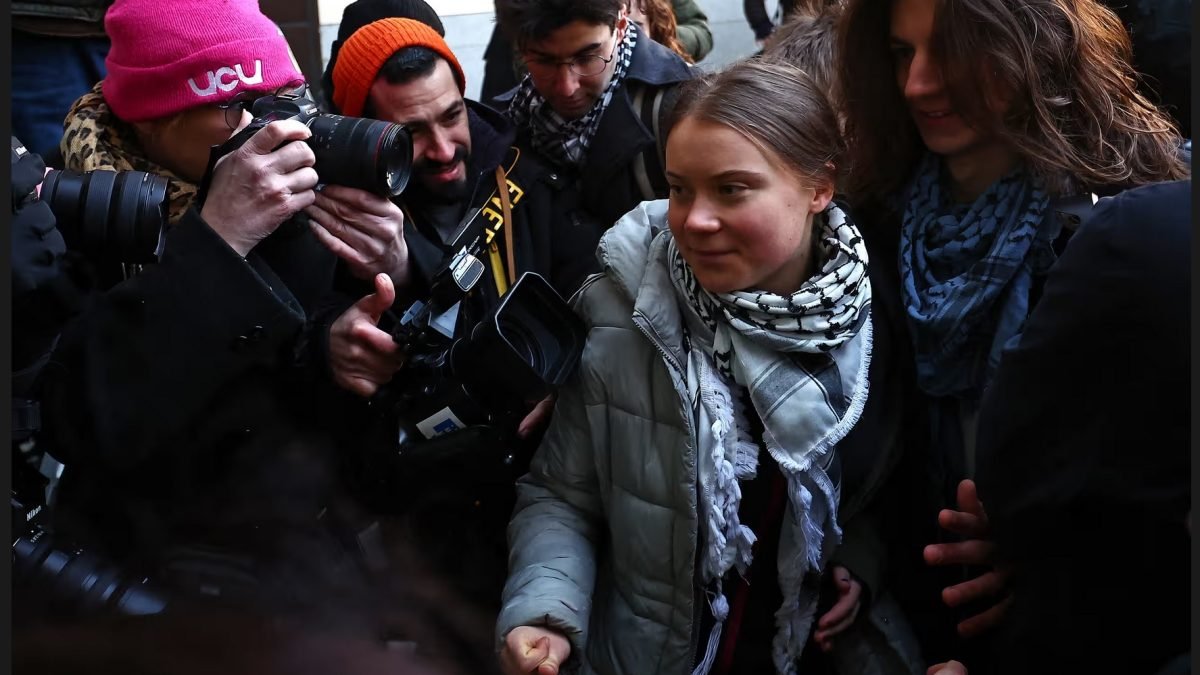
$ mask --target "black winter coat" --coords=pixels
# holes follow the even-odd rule
[[[1153,673],[1188,648],[1192,538],[1184,521],[1191,508],[1190,254],[1192,241],[1190,180],[1134,188],[1099,204],[1092,219],[1082,225],[1051,272],[1040,303],[1031,314],[1019,343],[1005,354],[980,409],[978,492],[988,511],[998,555],[1011,567],[1013,603],[999,632],[999,649],[989,661],[995,673]]]
[[[497,203],[488,200],[497,190],[494,172],[498,166],[503,168],[514,186],[510,188],[513,223],[501,228],[497,242],[503,254],[506,236],[514,236],[514,259],[517,267],[516,276],[528,271],[540,274],[567,299],[589,274],[600,270],[594,253],[602,230],[598,222],[579,209],[576,189],[561,172],[555,171],[531,152],[515,146],[515,130],[500,113],[479,103],[467,101],[472,147],[467,173],[474,180],[470,207],[488,207],[497,212],[501,210]],[[418,288],[427,285],[451,250],[424,218],[419,204],[409,204],[413,218],[406,223],[405,238],[416,273]],[[480,289],[489,299],[484,304],[486,309],[495,306],[498,296],[494,284],[484,283]],[[490,279],[490,268],[484,279]]]
[[[222,596],[259,595],[290,603],[301,582],[313,588],[336,575],[341,556],[317,515],[334,500],[336,478],[311,394],[319,373],[307,365],[306,312],[330,286],[334,259],[306,228],[290,220],[242,259],[192,209],[169,233],[161,263],[110,290],[65,329],[40,382],[46,437],[52,453],[66,464],[56,521],[59,529],[94,550],[190,594],[207,584],[222,587]]]

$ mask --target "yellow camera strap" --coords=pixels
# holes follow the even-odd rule
[[[497,192],[501,205],[504,225],[508,231],[502,233],[505,244],[505,260],[501,259],[498,245],[494,239],[489,245],[489,256],[494,280],[499,296],[503,297],[507,292],[510,286],[516,283],[516,272],[514,248],[514,234],[512,230],[511,201],[508,189],[506,173],[500,165],[495,168],[495,175],[497,186]]]

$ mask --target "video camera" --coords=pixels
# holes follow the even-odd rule
[[[394,477],[401,466],[408,470],[435,465],[481,475],[512,466],[513,454],[484,458],[479,449],[490,447],[511,447],[518,422],[537,403],[566,381],[578,364],[586,337],[585,325],[558,292],[538,274],[525,272],[502,298],[499,305],[459,338],[442,324],[447,315],[457,315],[458,307],[484,275],[486,268],[480,257],[497,232],[478,225],[484,219],[476,209],[463,222],[452,253],[434,275],[427,301],[415,301],[391,328],[393,339],[402,347],[407,360],[383,398],[385,419],[398,423],[392,451],[363,461],[357,482],[365,494],[394,495]]]
[[[311,135],[305,142],[313,151],[316,157],[315,169],[321,182],[358,188],[386,197],[395,197],[405,189],[411,174],[412,162],[412,141],[408,130],[402,125],[383,121],[321,113],[316,102],[309,97],[306,87],[292,92],[272,94],[257,98],[251,105],[252,122],[222,145],[213,148],[197,204],[202,206],[216,161],[240,147],[252,136],[271,122],[296,119],[310,128]]]

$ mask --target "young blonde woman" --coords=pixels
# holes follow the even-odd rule
[[[576,297],[577,308],[591,326],[581,368],[563,392],[546,437],[522,482],[510,531],[510,571],[497,631],[505,673],[555,673],[565,664],[587,673],[794,672],[819,616],[818,595],[823,582],[850,608],[853,571],[830,563],[842,534],[838,510],[844,483],[839,446],[864,412],[872,350],[872,289],[858,227],[831,201],[843,150],[836,119],[825,96],[803,72],[782,63],[746,62],[699,80],[682,92],[666,147],[670,199],[640,204],[606,233],[598,253],[604,268]]]

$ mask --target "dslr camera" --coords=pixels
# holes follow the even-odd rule
[[[578,365],[586,337],[585,326],[566,301],[538,274],[525,272],[501,299],[498,306],[467,331],[456,332],[443,325],[443,319],[454,312],[485,274],[486,267],[481,258],[491,238],[476,209],[464,221],[452,252],[435,273],[427,299],[414,301],[399,319],[389,316],[389,330],[406,355],[405,365],[375,404],[384,418],[385,442],[368,444],[373,450],[358,458],[354,481],[363,497],[381,512],[392,508],[397,498],[396,484],[406,476],[448,475],[485,482],[508,482],[524,471],[514,453],[517,425],[530,408],[566,381]]]
[[[36,453],[19,447],[14,436],[12,485],[10,502],[12,521],[12,568],[15,612],[62,618],[76,618],[101,614],[134,615],[158,614],[170,605],[166,592],[147,580],[129,576],[108,560],[56,535],[44,524],[46,509],[45,491],[48,481],[35,465]]]
[[[361,189],[389,198],[397,196],[405,189],[411,174],[412,156],[412,137],[404,126],[384,121],[322,113],[314,100],[308,96],[307,86],[293,91],[267,95],[257,98],[251,105],[252,122],[222,145],[216,146],[210,156],[208,167],[200,192],[198,204],[202,204],[217,160],[240,147],[252,136],[273,121],[298,120],[310,129],[311,135],[305,142],[313,151],[316,157],[315,169],[322,183],[341,185]]]

